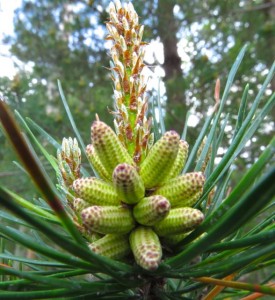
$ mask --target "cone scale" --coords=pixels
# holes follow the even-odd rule
[[[134,167],[130,165],[123,163],[125,164],[119,164],[115,169],[113,173],[113,183],[116,190],[119,196],[125,203],[130,204],[134,204],[138,202],[144,197],[145,193],[145,188],[143,183],[139,175]]]
[[[172,207],[186,207],[193,206],[202,194],[204,185],[205,179],[204,175],[200,172],[194,172],[192,173],[188,173],[173,179],[167,182],[161,187],[155,190],[154,193],[155,194],[161,195],[167,198],[170,202]]]
[[[89,245],[90,250],[98,254],[109,257],[109,258],[118,259],[122,258],[127,255],[130,251],[130,247],[128,237],[127,235],[109,234],[107,234],[102,238],[90,244]]]
[[[94,177],[90,177],[88,178],[82,178],[78,179],[73,182],[73,189],[77,196],[87,202],[91,205],[101,205],[105,206],[120,205],[120,199],[114,187],[108,183]]]
[[[179,148],[177,156],[171,169],[170,173],[167,178],[166,180],[172,179],[178,176],[181,172],[185,164],[188,154],[188,150],[189,146],[187,142],[183,140],[180,140],[179,143]]]
[[[165,236],[183,233],[187,232],[194,229],[196,227],[204,220],[204,216],[200,210],[192,208],[187,207],[181,208],[172,209],[169,214],[166,218],[155,225],[154,228],[155,232],[160,236]]]
[[[92,143],[94,147],[96,153],[101,163],[109,176],[111,177],[114,169],[117,165],[121,163],[126,163],[131,165],[135,164],[127,151],[121,143],[118,138],[114,131],[107,125],[103,122],[99,121],[94,121],[94,122],[91,128],[91,135]]]
[[[164,135],[152,148],[140,168],[140,175],[143,181],[146,188],[152,188],[159,185],[165,181],[170,172],[172,168],[178,152],[179,146],[179,135],[174,131],[167,131]]]
[[[92,230],[99,233],[106,234],[125,234],[129,232],[134,228],[135,224],[131,211],[128,208],[119,206],[91,206],[81,211],[81,217],[83,221],[83,224]]]
[[[159,239],[157,235],[151,228],[145,227],[140,226],[133,231],[130,236],[130,246],[133,252],[136,261],[138,265],[147,270],[153,270],[157,269],[162,257],[162,250],[161,245]]]
[[[133,209],[133,214],[137,222],[143,225],[150,226],[151,226],[158,222],[162,220],[169,214],[170,208],[170,204],[168,200],[164,197],[159,195],[155,195],[155,196],[148,197],[141,200]]]
[[[101,179],[105,179],[107,181],[111,181],[112,179],[110,175],[106,170],[100,160],[92,144],[89,144],[86,148],[86,152],[88,159],[97,173]]]

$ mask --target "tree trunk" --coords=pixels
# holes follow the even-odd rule
[[[165,71],[165,78],[164,78],[166,89],[167,98],[166,111],[166,122],[167,126],[181,132],[183,128],[184,121],[186,116],[187,108],[185,101],[184,93],[186,88],[185,79],[184,81],[181,66],[181,59],[179,56],[177,49],[177,45],[178,41],[176,35],[178,30],[178,26],[173,14],[173,9],[175,4],[174,1],[168,0],[158,0],[158,7],[157,11],[158,19],[157,27],[160,38],[164,48],[164,60],[163,67]]]
[[[271,52],[269,52],[275,54],[275,40],[274,29],[272,29],[272,24],[274,27],[275,13],[275,1],[273,0],[265,0],[265,4],[267,4],[268,5],[266,10],[264,10],[265,15],[266,19],[266,23],[271,27],[270,30],[269,35],[268,33],[266,39],[267,41],[267,45],[270,50],[271,48]],[[273,62],[274,57],[271,55],[269,56],[267,56],[267,62],[270,67]],[[275,76],[274,76],[271,82],[271,87],[272,91],[275,91]]]

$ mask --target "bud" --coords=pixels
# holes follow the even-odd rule
[[[102,164],[92,144],[89,144],[86,148],[86,152],[88,159],[97,173],[100,177],[101,178],[105,180],[110,181],[112,180],[111,176],[110,176]]]
[[[143,181],[146,188],[151,188],[156,186],[164,182],[169,174],[172,168],[178,152],[179,146],[179,135],[174,131],[168,131],[156,142],[149,152],[147,156],[141,165],[140,170],[140,175]]]
[[[211,156],[212,151],[212,147],[211,145],[208,149],[206,156],[201,167],[201,171],[204,172],[206,168],[208,163]],[[197,161],[198,161],[204,147],[206,143],[207,139],[207,137],[204,137],[204,138],[196,154],[196,157]]]
[[[115,189],[112,185],[107,183],[100,179],[93,177],[86,178],[82,178],[78,179],[73,182],[73,189],[79,198],[81,198],[90,204],[95,205],[111,206],[120,204],[120,200],[118,195]]]
[[[161,195],[165,197],[170,200],[171,207],[182,207],[191,206],[198,200],[202,193],[205,180],[203,173],[199,172],[193,172],[191,173],[187,173],[179,177],[172,179],[166,183],[161,187],[155,190],[154,193],[155,194]]]
[[[89,245],[90,250],[98,254],[114,259],[120,259],[127,255],[130,251],[130,247],[128,239],[128,236],[124,235],[111,234],[107,234],[102,238],[90,244]]]
[[[76,179],[68,163],[64,160],[60,160],[59,162],[58,160],[58,166],[57,177],[60,185],[66,190],[71,186],[72,182]],[[57,155],[59,158],[59,151]]]
[[[119,0],[115,0],[115,5],[117,10],[120,10],[122,7],[121,2]]]
[[[166,218],[155,225],[154,228],[155,232],[160,236],[168,236],[168,235],[184,233],[194,229],[196,227],[203,221],[204,217],[203,213],[200,210],[188,207],[182,208],[176,208],[171,210],[169,214]]]
[[[142,79],[143,75],[141,74],[145,66],[143,61],[144,57],[144,52],[143,48],[146,43],[142,42],[142,38],[144,27],[139,24],[138,16],[132,4],[128,3],[123,5],[111,5],[109,10],[110,20],[107,24],[107,29],[109,33],[108,39],[114,43],[111,49],[111,56],[112,60],[111,65],[112,79],[114,82],[115,106],[115,112],[117,127],[117,133],[121,141],[136,164],[140,165],[150,148],[150,142],[152,135],[150,137],[151,123],[145,118],[147,107],[146,86],[147,82]],[[140,110],[140,102],[144,109]],[[139,130],[141,126],[144,130]],[[117,97],[118,92],[121,96]]]
[[[178,153],[171,171],[167,179],[168,180],[174,178],[176,178],[181,172],[185,164],[188,154],[188,150],[189,146],[187,142],[183,140],[180,140],[179,143],[179,148]]]
[[[58,149],[57,154],[57,156],[59,171],[63,180],[63,184],[67,187],[71,185],[74,180],[80,177],[81,152],[76,139],[68,138],[63,138],[61,149]]]
[[[137,222],[143,225],[150,226],[151,226],[165,218],[168,214],[170,210],[170,204],[168,200],[162,196],[158,195],[153,196],[147,197],[143,199],[135,206],[133,210],[133,214]]]
[[[132,231],[130,235],[130,246],[135,258],[136,263],[143,268],[151,271],[157,269],[161,260],[162,254],[162,250],[160,242],[158,237],[154,231],[150,228],[141,226]]]
[[[81,211],[81,216],[84,224],[90,229],[96,232],[104,234],[125,234],[132,230],[135,226],[135,222],[132,216],[131,212],[127,207],[117,206],[91,206]]]
[[[136,203],[141,199],[144,197],[145,191],[144,185],[139,175],[134,167],[130,165],[124,163],[119,165],[115,168],[115,169],[113,173],[113,182],[117,192],[120,197],[121,197],[122,201],[128,204],[132,204]]]
[[[134,164],[132,159],[123,145],[122,145],[114,131],[107,125],[103,122],[99,121],[95,121],[91,128],[91,135],[94,148],[96,152],[101,163],[107,172],[108,176],[112,176],[113,171],[116,166],[121,163],[126,163],[132,165]]]

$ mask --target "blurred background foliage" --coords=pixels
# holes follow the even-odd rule
[[[275,2],[271,0],[192,1],[180,0],[160,0],[144,1],[139,0],[133,2],[145,27],[144,40],[151,43],[147,46],[146,62],[149,66],[152,86],[148,97],[160,95],[166,122],[167,129],[175,129],[181,133],[188,109],[191,114],[187,140],[192,147],[201,129],[200,120],[204,118],[214,105],[214,90],[216,79],[220,78],[223,90],[229,69],[243,45],[248,43],[248,51],[237,75],[226,110],[229,111],[229,120],[226,129],[227,141],[231,141],[232,129],[231,124],[235,123],[242,92],[246,84],[250,85],[249,94],[251,98],[256,94],[274,58],[275,48]],[[57,79],[61,80],[64,92],[80,132],[86,144],[89,144],[90,126],[97,112],[101,119],[111,125],[112,117],[109,112],[112,108],[112,87],[109,76],[109,57],[105,54],[110,44],[104,39],[106,35],[105,22],[108,16],[106,10],[110,1],[66,0],[22,0],[22,5],[14,13],[14,35],[5,37],[4,42],[10,46],[11,55],[21,62],[18,66],[17,74],[12,78],[0,78],[0,92],[7,98],[10,105],[24,116],[30,117],[60,142],[63,137],[73,136],[73,132],[67,120],[58,90]],[[0,180],[18,192],[28,191],[28,181],[21,176],[22,172],[17,166],[11,164],[13,157],[7,147],[7,142],[0,132]],[[238,160],[236,166],[240,171],[248,168],[257,158],[274,132],[274,125],[271,114],[247,146],[245,150]],[[275,88],[275,79],[267,91],[268,96]],[[226,144],[219,150],[218,155],[222,157]]]

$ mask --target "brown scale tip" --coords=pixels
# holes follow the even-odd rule
[[[182,143],[182,147],[187,149],[188,150],[189,149],[189,145],[186,141],[181,139],[179,142],[181,145]]]
[[[196,220],[196,224],[198,225],[202,223],[204,219],[204,215],[201,211],[197,210],[194,210],[192,213],[192,219],[195,220]]]
[[[167,214],[167,212],[169,212],[171,206],[169,201],[165,198],[161,196],[157,196],[160,197],[159,201],[157,201],[157,204],[156,209],[159,214]]]
[[[190,172],[192,173],[187,173],[183,175],[185,177],[186,181],[189,181],[192,185],[194,188],[203,186],[205,181],[205,177],[203,173],[201,172]]]
[[[77,193],[83,192],[82,190],[86,187],[92,184],[96,179],[95,177],[88,177],[84,178],[79,178],[74,181],[72,186],[73,190]]]
[[[141,257],[141,263],[143,266],[146,265],[146,269],[150,271],[153,271],[157,269],[159,265],[160,261],[161,258],[159,254],[159,250],[157,246],[155,245],[148,245],[144,246],[141,246],[140,248],[140,252],[143,253]]]
[[[85,225],[89,225],[90,227],[97,223],[101,217],[101,207],[97,206],[91,206],[85,209],[81,212],[81,217]]]
[[[174,131],[170,131],[166,132],[162,140],[164,141],[168,141],[165,143],[161,143],[160,146],[161,149],[160,150],[162,154],[162,155],[169,154],[171,150],[170,149],[175,147],[177,146],[179,142],[179,138],[180,138],[178,134]]]
[[[127,184],[125,183],[130,183],[134,176],[133,171],[134,171],[133,167],[125,163],[121,163],[123,164],[119,164],[114,170],[113,175],[113,180],[116,182],[123,183]]]
[[[178,144],[180,139],[180,137],[178,133],[176,131],[172,130],[171,131],[167,131],[164,135],[163,137],[164,139],[168,139],[171,143]]]
[[[94,148],[92,144],[88,144],[86,147],[86,152],[89,156],[90,153],[90,155],[94,153]]]
[[[118,193],[123,200],[123,202],[125,202],[129,204],[133,204],[138,202],[139,200],[143,198],[145,193],[145,189],[143,183],[139,177],[136,168],[128,164],[124,163],[117,165],[113,173],[113,183]]]
[[[91,134],[93,143],[99,143],[103,140],[104,134],[105,133],[110,129],[108,125],[101,121],[97,121],[97,120],[93,122],[91,128]]]

